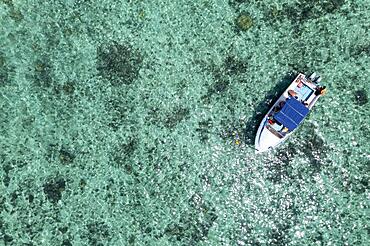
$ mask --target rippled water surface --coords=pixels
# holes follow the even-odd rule
[[[248,1],[242,0],[154,1],[134,0],[46,0],[0,0],[0,231],[1,245],[309,245],[369,245],[370,105],[369,101],[370,81],[370,2],[366,0],[284,0]],[[258,155],[254,154],[254,138],[259,122],[270,106],[298,72],[308,73],[319,71],[329,92],[318,102],[306,120],[284,145],[274,151]]]

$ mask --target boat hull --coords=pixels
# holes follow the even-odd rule
[[[297,128],[287,132],[284,132],[278,129],[275,129],[269,122],[269,117],[272,118],[275,113],[276,108],[283,103],[285,104],[289,98],[291,98],[293,93],[294,97],[299,99],[300,103],[306,107],[306,111],[311,109],[316,102],[319,96],[316,96],[314,93],[318,85],[314,83],[301,72],[293,81],[275,103],[264,117],[260,124],[256,134],[255,143],[255,149],[256,153],[261,153],[275,148],[284,142]]]
[[[271,150],[271,149],[275,148],[286,140],[290,134],[285,135],[284,137],[280,137],[275,134],[268,129],[266,125],[267,123],[267,116],[265,116],[264,119],[260,125],[257,132],[255,142],[255,149],[256,153],[260,153]]]

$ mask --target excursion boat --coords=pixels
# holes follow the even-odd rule
[[[320,86],[321,77],[314,73],[308,78],[305,74],[299,73],[297,76],[275,103],[265,116],[262,121],[257,131],[255,142],[255,149],[257,154],[275,148],[286,140],[298,127],[311,110],[321,95],[325,94],[326,90],[325,86]]]

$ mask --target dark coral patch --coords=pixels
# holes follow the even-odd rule
[[[5,177],[3,179],[3,183],[5,187],[8,187],[10,183],[11,179],[11,177],[7,175],[5,175]]]
[[[108,126],[112,128],[114,131],[118,130],[121,126],[128,122],[135,124],[133,123],[134,119],[131,117],[130,119],[128,116],[133,109],[131,108],[134,107],[130,103],[130,98],[128,98],[124,95],[116,95],[118,96],[114,96],[107,100],[106,105],[105,104],[106,109],[109,113],[110,117],[110,122],[109,120]]]
[[[5,59],[4,55],[0,53],[0,66],[1,68],[4,67],[5,63]]]
[[[113,154],[113,162],[114,166],[119,167],[123,167],[125,171],[129,174],[133,173],[133,164],[131,160],[138,146],[138,142],[135,138],[131,138],[126,141],[126,142],[121,144],[118,146]]]
[[[65,227],[60,227],[59,226],[58,231],[64,234],[68,231],[68,227],[64,226]]]
[[[227,92],[230,86],[230,82],[231,80],[235,81],[238,77],[246,72],[248,67],[248,63],[244,60],[242,60],[233,55],[228,55],[223,63],[221,67],[217,67],[213,64],[212,64],[205,68],[208,69],[212,74],[214,81],[215,82],[208,86],[207,93],[201,98],[204,103],[210,103],[212,96],[215,94],[219,95]]]
[[[11,163],[4,162],[2,163],[3,167],[3,182],[4,186],[8,187],[12,179],[11,171],[15,168],[20,168],[26,165],[22,160],[20,163],[16,161],[12,161]]]
[[[268,179],[275,183],[279,183],[285,180],[292,178],[290,162],[294,159],[295,152],[290,150],[292,146],[288,146],[286,149],[280,150],[277,154],[277,159],[276,159],[272,161],[271,162],[268,167],[269,172],[268,173]]]
[[[324,1],[320,0],[303,0],[298,3],[290,4],[283,4],[281,10],[275,7],[271,7],[267,6],[265,11],[266,21],[272,25],[277,25],[284,19],[290,21],[294,28],[293,35],[302,35],[302,29],[301,24],[307,21],[316,19],[321,18],[326,15],[336,13],[341,11],[341,9],[345,2],[345,0],[328,0]]]
[[[53,162],[59,163],[65,165],[72,164],[74,160],[76,157],[76,153],[73,151],[69,149],[65,146],[59,146],[56,144],[50,144],[47,149],[47,153],[46,158],[48,162]]]
[[[67,150],[64,148],[62,148],[59,152],[59,160],[60,160],[62,164],[71,164],[75,158],[75,156],[72,152]]]
[[[327,13],[332,13],[338,10],[339,9],[345,4],[345,0],[328,0],[326,1],[320,1],[322,9]]]
[[[222,71],[217,71],[219,72],[215,72],[213,76],[215,81],[215,82],[208,87],[207,94],[203,96],[203,101],[207,100],[209,101],[213,94],[221,94],[227,91],[229,87],[230,83],[228,79],[222,73]]]
[[[90,245],[103,245],[103,242],[107,242],[107,240],[109,241],[110,234],[109,229],[109,227],[103,222],[94,222],[96,223],[91,223],[87,225],[87,237],[90,243]]]
[[[212,207],[205,203],[200,195],[194,195],[189,202],[191,202],[189,211],[183,214],[180,219],[179,223],[169,225],[165,230],[165,234],[171,238],[177,241],[181,242],[185,245],[196,245],[203,241],[207,239],[208,233],[214,224],[218,217],[216,210]]]
[[[369,182],[367,178],[363,177],[360,179],[353,179],[348,186],[351,188],[349,189],[355,192],[355,193],[360,194],[365,192],[369,190]]]
[[[368,97],[367,93],[365,89],[362,89],[355,91],[354,94],[355,103],[360,106],[362,106],[368,103]]]
[[[83,191],[85,188],[87,184],[86,180],[85,179],[81,179],[79,183],[80,190]]]
[[[140,52],[136,50],[128,44],[124,44],[112,43],[114,44],[102,45],[97,48],[97,69],[100,76],[110,81],[114,85],[121,85],[123,84],[128,85],[138,78],[140,69],[142,65],[143,58]]]
[[[61,86],[61,90],[64,94],[68,95],[72,95],[74,93],[75,89],[75,83],[71,81],[69,81],[67,82]]]
[[[67,239],[63,241],[62,246],[72,246],[72,243]]]
[[[196,132],[198,132],[199,136],[201,142],[204,143],[208,141],[210,136],[210,129],[212,128],[213,124],[211,120],[212,119],[208,119],[206,120],[205,120],[198,122],[198,127],[196,128]]]
[[[0,2],[1,2],[9,7],[13,7],[13,1],[11,0],[1,0]]]
[[[174,127],[180,122],[185,119],[189,117],[190,111],[188,108],[179,107],[177,108],[176,108],[171,112],[167,114],[164,120],[164,123],[165,127],[169,128],[173,128]]]
[[[238,75],[246,72],[247,68],[248,68],[248,64],[246,61],[238,59],[237,57],[230,55],[225,59],[223,67],[226,75]]]
[[[34,199],[34,195],[33,194],[29,194],[28,197],[28,199],[27,199],[29,203],[33,203]]]
[[[339,11],[345,2],[344,0],[329,0],[325,1],[317,0],[305,0],[300,2],[296,5],[291,5],[285,9],[286,16],[290,19],[292,23],[297,23],[312,19],[316,19],[321,17],[326,14],[331,14]]]
[[[5,241],[3,241],[5,244],[6,245],[13,242],[13,237],[7,234],[6,233],[3,237],[3,240]]]
[[[239,145],[244,144],[245,137],[246,139],[244,128],[245,130],[246,125],[244,120],[235,121],[227,118],[223,118],[220,122],[221,128],[220,137],[228,142],[230,142],[236,145]]]
[[[62,193],[65,189],[65,180],[60,178],[59,179],[53,180],[45,184],[44,183],[43,189],[47,199],[51,202],[55,204],[62,198]]]
[[[16,9],[12,7],[9,14],[12,19],[17,22],[19,22],[23,20],[24,18],[24,17],[21,11]]]
[[[175,106],[170,110],[161,111],[159,108],[150,108],[147,115],[146,119],[148,123],[153,124],[160,126],[163,126],[170,129],[174,128],[178,124],[182,121],[190,117],[190,111],[188,108],[180,106]]]
[[[229,0],[229,5],[235,8],[239,8],[240,5],[244,3],[248,2],[248,0]]]
[[[350,54],[352,58],[359,58],[361,56],[370,56],[370,44],[365,44],[363,45],[358,45],[350,48]]]
[[[9,67],[6,60],[5,55],[0,52],[0,86],[7,84],[10,81],[9,76],[9,75],[12,70],[13,69]]]
[[[53,84],[52,68],[49,62],[48,63],[48,59],[45,59],[41,60],[37,60],[34,65],[34,74],[33,78],[36,85],[40,87],[48,88],[52,86]]]
[[[228,88],[230,83],[228,80],[221,79],[217,81],[213,84],[213,86],[210,90],[210,92],[219,93],[217,94],[227,91]]]

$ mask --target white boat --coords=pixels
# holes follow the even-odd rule
[[[298,75],[270,109],[263,119],[257,131],[255,142],[255,147],[256,153],[261,153],[276,147],[282,143],[293,133],[308,114],[320,96],[325,93],[325,88],[318,85],[321,80],[321,76],[317,76],[314,72],[309,78],[300,72]]]

